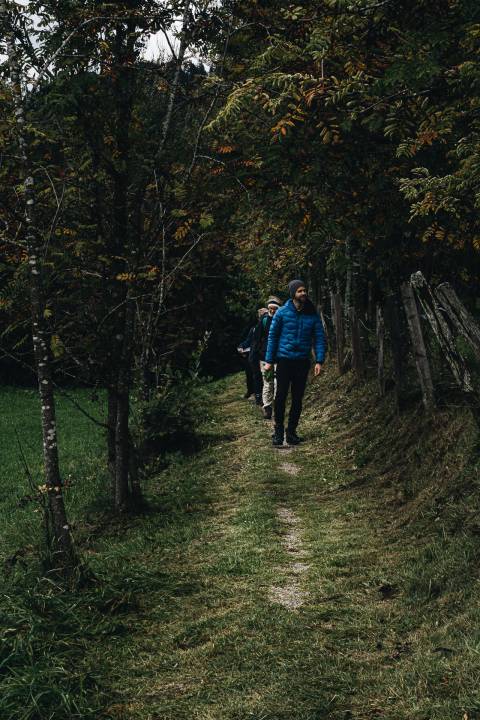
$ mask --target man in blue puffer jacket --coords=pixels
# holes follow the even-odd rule
[[[273,438],[273,446],[282,446],[284,441],[284,422],[286,399],[291,385],[291,403],[286,438],[288,444],[297,444],[301,441],[296,432],[302,408],[302,402],[309,370],[312,345],[315,353],[315,376],[319,375],[325,359],[326,342],[323,324],[307,294],[305,284],[301,279],[291,280],[288,286],[290,297],[286,304],[277,311],[271,323],[265,359],[267,371],[276,363],[277,392],[275,402],[275,430]]]

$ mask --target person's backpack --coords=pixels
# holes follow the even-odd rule
[[[258,347],[260,355],[263,359],[265,356],[267,347],[269,331],[271,326],[272,316],[266,314],[261,320],[259,324],[260,330],[258,343]]]

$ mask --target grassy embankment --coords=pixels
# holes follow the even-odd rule
[[[352,387],[350,377],[337,379],[332,371],[309,390],[303,426],[308,443],[288,454],[270,449],[264,422],[240,396],[239,380],[215,386],[213,414],[201,423],[203,450],[193,458],[179,459],[147,482],[150,513],[115,524],[90,509],[105,479],[96,432],[84,424],[77,454],[64,442],[65,461],[74,477],[85,471],[86,489],[77,481],[68,492],[80,547],[99,582],[71,596],[25,577],[25,569],[15,567],[3,583],[11,598],[17,586],[21,603],[7,603],[11,630],[4,635],[4,645],[18,654],[7,660],[0,717],[96,717],[139,720],[245,720],[336,720],[378,718],[393,720],[473,720],[480,717],[480,607],[478,592],[479,525],[477,511],[480,493],[474,431],[467,413],[459,409],[443,410],[428,424],[414,408],[398,419],[390,413],[388,401],[377,403],[372,386]],[[8,553],[18,546],[26,542],[32,507],[16,508],[16,492],[5,495]],[[66,436],[78,421],[70,410],[59,424]],[[35,715],[34,698],[45,709]],[[31,534],[24,559],[29,561]]]

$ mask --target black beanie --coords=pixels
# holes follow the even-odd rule
[[[288,288],[290,297],[293,299],[295,295],[295,294],[300,287],[306,287],[304,281],[303,281],[299,279],[294,279],[288,283]]]

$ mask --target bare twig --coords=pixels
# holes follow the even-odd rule
[[[212,99],[203,118],[198,131],[196,139],[191,163],[186,174],[187,179],[191,176],[196,160],[201,136],[220,93],[220,85],[218,85]],[[232,30],[233,15],[231,15],[229,19],[229,24],[225,40],[222,58],[220,65],[220,77],[222,76],[227,52]]]
[[[217,159],[213,157],[201,154],[196,157],[206,159],[221,165],[228,169],[228,165],[223,161]],[[233,173],[229,173],[232,178],[238,183],[245,192],[250,201],[250,194],[247,188]]]

